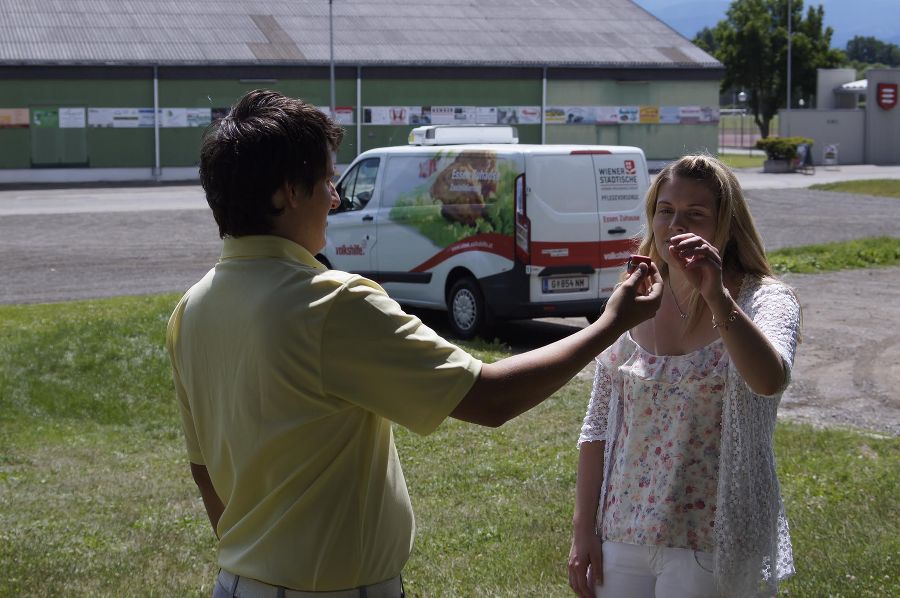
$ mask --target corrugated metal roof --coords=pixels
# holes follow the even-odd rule
[[[448,65],[471,66],[494,65],[602,67],[721,67],[720,63],[629,0],[338,0],[334,0],[334,52],[337,65]],[[329,60],[328,0],[139,0],[0,0],[0,64],[149,64],[172,65],[211,64],[327,64]]]

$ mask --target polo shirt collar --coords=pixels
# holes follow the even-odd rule
[[[236,238],[229,237],[224,240],[220,261],[235,259],[275,258],[292,260],[311,267],[324,270],[325,268],[306,248],[285,238],[272,235],[250,235]]]

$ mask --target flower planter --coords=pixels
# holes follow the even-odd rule
[[[768,173],[790,173],[794,171],[792,161],[787,159],[781,159],[773,160],[767,159],[764,163],[764,168],[763,172]]]

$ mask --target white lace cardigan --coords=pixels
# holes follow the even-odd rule
[[[714,573],[719,591],[724,597],[773,596],[777,589],[777,583],[795,573],[791,545],[776,472],[773,442],[777,407],[784,389],[771,396],[758,395],[750,389],[732,363],[727,370],[722,420],[717,490],[717,508],[714,527]],[[799,334],[800,308],[792,289],[772,279],[761,280],[747,274],[736,302],[765,335],[782,357],[786,373],[785,388],[788,384]],[[594,385],[579,442],[605,441],[604,481],[597,513],[597,533],[601,529],[606,490],[613,462],[612,453],[623,419],[621,376],[607,371],[598,358]],[[624,361],[637,347],[626,333],[613,345]]]

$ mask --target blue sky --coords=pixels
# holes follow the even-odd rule
[[[825,10],[825,24],[832,27],[834,31],[832,42],[833,47],[844,49],[848,40],[857,35],[864,36],[873,36],[882,40],[900,45],[900,0],[819,0],[814,2],[804,1],[804,13],[809,5],[823,5]],[[638,4],[668,24],[674,29],[686,37],[691,39],[703,26],[711,26],[725,17],[725,13],[731,2],[727,0],[633,0]]]

